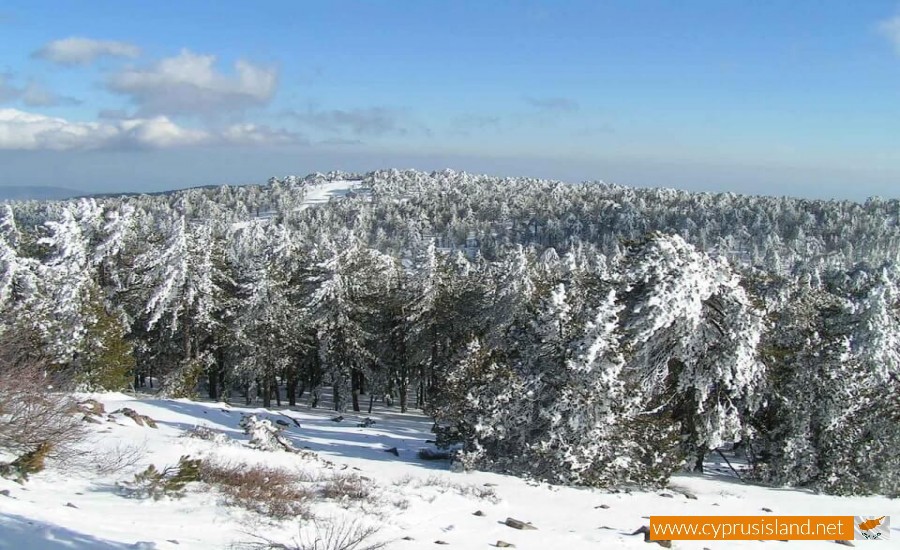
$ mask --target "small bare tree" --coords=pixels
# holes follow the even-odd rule
[[[21,455],[41,448],[45,450],[44,455],[50,458],[57,458],[73,451],[76,444],[83,439],[84,427],[75,414],[77,405],[71,396],[61,391],[63,379],[55,376],[50,362],[39,353],[41,348],[32,331],[9,329],[0,334],[0,451]]]

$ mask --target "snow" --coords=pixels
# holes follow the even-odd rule
[[[338,199],[344,197],[353,192],[361,192],[360,186],[363,180],[337,180],[321,183],[309,184],[305,186],[305,194],[302,201],[295,211],[303,211],[310,207],[328,203],[333,198]],[[272,210],[266,210],[259,213],[254,219],[231,223],[232,229],[236,230],[245,229],[257,222],[267,223],[275,217],[276,212]]]
[[[372,496],[359,503],[321,499],[314,502],[313,513],[320,518],[353,518],[383,527],[374,539],[390,541],[388,549],[432,548],[438,539],[457,549],[486,548],[502,539],[521,549],[649,548],[640,536],[628,536],[652,515],[760,515],[768,507],[774,514],[847,515],[871,514],[900,516],[900,502],[882,497],[830,497],[803,491],[747,485],[725,474],[723,465],[709,463],[707,475],[677,475],[667,491],[614,492],[540,484],[494,473],[453,473],[445,461],[421,461],[415,454],[433,438],[430,418],[379,406],[371,414],[345,413],[342,422],[332,422],[333,411],[305,407],[268,409],[184,400],[161,400],[111,393],[90,395],[111,411],[127,407],[154,419],[160,428],[141,427],[123,414],[114,415],[115,421],[88,425],[91,435],[84,445],[95,454],[52,466],[23,485],[0,478],[0,491],[9,490],[9,496],[0,495],[0,549],[72,550],[173,549],[177,550],[227,548],[265,538],[289,543],[299,530],[313,528],[310,520],[272,521],[239,508],[224,506],[215,492],[199,484],[191,484],[182,499],[142,500],[123,497],[114,484],[153,464],[159,467],[176,463],[182,455],[229,462],[264,463],[316,474],[355,473],[372,481]],[[317,454],[253,450],[239,423],[243,415],[252,415],[263,420],[288,422],[281,433],[296,447]],[[91,467],[98,457],[124,447],[145,452],[141,461],[119,472],[99,474]],[[755,541],[675,541],[674,549],[764,548],[774,543]],[[235,440],[229,443],[184,437],[185,432],[199,426],[209,427]],[[538,530],[521,532],[500,523],[508,517],[534,523]],[[789,548],[834,548],[833,543],[792,541]],[[368,427],[356,426],[369,416],[376,423]],[[685,498],[683,491],[697,496],[696,500]],[[396,447],[398,456],[384,451]]]
[[[330,181],[320,184],[310,185],[308,188],[302,204],[297,210],[303,210],[311,206],[326,203],[333,197],[338,198],[343,197],[357,188],[362,182],[358,180],[349,181],[345,180],[339,180],[335,181]]]

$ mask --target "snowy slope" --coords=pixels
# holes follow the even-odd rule
[[[298,210],[303,210],[311,206],[326,203],[333,197],[337,198],[345,196],[352,191],[358,188],[362,181],[351,181],[339,180],[337,181],[329,181],[321,184],[311,185],[308,187],[302,204]]]
[[[517,478],[491,473],[450,473],[447,462],[425,462],[415,456],[431,437],[429,418],[378,407],[371,416],[377,423],[365,429],[356,425],[365,415],[346,414],[343,422],[332,422],[332,411],[306,408],[269,410],[181,400],[136,399],[122,394],[102,394],[93,396],[104,403],[108,412],[127,406],[156,420],[159,429],[138,426],[129,418],[116,414],[116,421],[90,425],[92,435],[85,445],[93,454],[41,472],[23,486],[0,478],[0,491],[9,491],[8,496],[0,495],[0,549],[224,549],[264,539],[288,542],[302,529],[315,529],[310,521],[271,522],[245,510],[224,505],[220,496],[199,483],[189,489],[185,498],[161,500],[126,498],[116,489],[115,482],[128,479],[151,463],[160,466],[175,463],[182,454],[221,461],[272,464],[302,471],[312,477],[351,472],[365,477],[373,490],[365,501],[320,500],[312,510],[319,518],[356,518],[365,524],[382,526],[374,539],[389,541],[388,549],[433,548],[438,540],[454,548],[486,548],[502,539],[521,549],[649,548],[640,536],[628,536],[654,514],[761,514],[764,507],[778,514],[810,514],[833,515],[871,514],[900,516],[900,502],[881,497],[843,498],[815,495],[807,492],[750,486],[725,476],[677,476],[668,491],[620,493],[528,483]],[[288,423],[283,433],[297,447],[313,450],[319,458],[250,449],[238,423],[247,412]],[[130,449],[140,449],[141,461],[122,471],[98,476],[91,466],[99,457]],[[675,542],[673,548],[761,548],[779,546],[779,542],[684,542]],[[185,431],[201,425],[219,430],[237,441],[226,444],[184,437]],[[507,516],[534,523],[538,530],[517,531],[501,523]],[[837,548],[832,542],[791,542],[789,548]],[[692,493],[697,500],[688,499],[681,491]],[[396,447],[398,456],[384,450]]]

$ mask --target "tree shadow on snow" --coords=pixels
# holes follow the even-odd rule
[[[12,514],[0,513],[0,550],[38,549],[43,550],[132,550],[157,548],[153,543],[139,543],[129,544],[101,539],[53,524],[35,520]]]
[[[263,409],[257,406],[226,405],[209,402],[190,402],[166,400],[154,400],[151,405],[195,418],[195,423],[156,420],[161,424],[171,426],[181,430],[189,430],[200,424],[224,432],[234,439],[246,442],[248,438],[238,425],[242,416],[252,414],[268,419],[274,423],[280,420],[289,424],[281,432],[296,448],[310,450],[321,454],[323,458],[343,457],[382,462],[400,462],[431,470],[449,470],[449,461],[429,461],[418,458],[418,450],[425,448],[435,449],[434,445],[425,441],[433,438],[430,419],[413,413],[403,413],[377,405],[371,414],[364,412],[344,412],[342,422],[332,421],[339,413],[323,408],[309,408],[305,406]],[[375,424],[368,427],[357,427],[366,418],[374,419]],[[294,419],[301,424],[299,428],[293,423]],[[397,449],[396,455],[387,450]]]

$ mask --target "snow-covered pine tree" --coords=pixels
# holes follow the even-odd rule
[[[765,369],[758,357],[757,349],[764,325],[762,313],[751,303],[737,275],[721,260],[713,260],[676,236],[653,235],[634,246],[622,263],[623,341],[622,349],[627,361],[626,369],[637,390],[643,394],[650,409],[669,416],[681,426],[683,458],[701,460],[707,451],[741,439],[748,415],[760,405]]]

